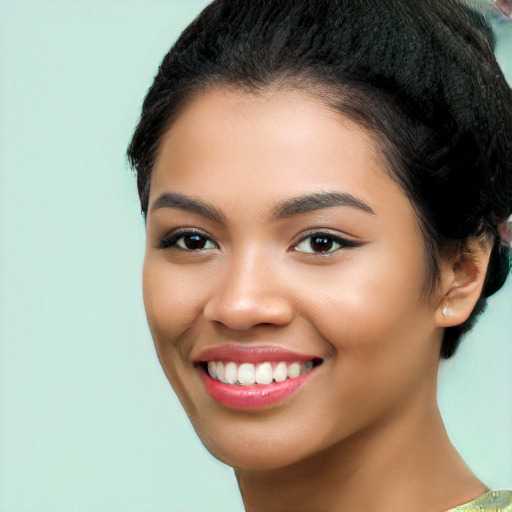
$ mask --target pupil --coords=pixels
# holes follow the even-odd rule
[[[191,235],[184,238],[185,246],[190,250],[198,250],[204,248],[206,242],[204,238],[205,237],[203,237],[199,235]]]
[[[329,251],[332,247],[333,246],[333,242],[331,238],[330,237],[322,236],[317,236],[319,237],[314,237],[311,241],[311,248],[316,252],[325,252]]]

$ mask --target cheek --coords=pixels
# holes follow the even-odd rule
[[[322,292],[303,299],[308,301],[309,308],[303,307],[303,311],[308,311],[309,318],[329,344],[331,353],[340,381],[339,389],[358,396],[364,402],[371,396],[390,394],[391,389],[405,388],[422,373],[425,361],[436,360],[436,346],[432,342],[432,326],[431,315],[421,300],[424,282],[423,269],[419,250],[409,258],[401,257],[400,251],[379,251],[379,259],[369,252],[369,258],[357,257],[340,272],[332,272]],[[351,382],[353,386],[343,386],[347,382]],[[306,283],[305,288],[313,289]]]
[[[203,303],[204,289],[193,274],[179,271],[166,261],[162,259],[149,256],[145,258],[143,270],[143,296],[147,319],[153,338],[158,349],[162,349],[164,345],[176,344],[181,336],[190,326],[201,310],[201,304]]]
[[[190,278],[182,273],[174,271],[171,265],[163,259],[147,256],[144,261],[143,272],[143,296],[147,319],[159,360],[166,376],[191,420],[198,415],[185,382],[190,381],[190,375],[194,373],[188,359],[191,346],[190,340],[187,336],[200,308],[200,298],[197,283],[191,282]]]
[[[340,349],[357,349],[374,348],[374,345],[385,344],[388,337],[390,343],[402,329],[407,331],[412,320],[416,321],[425,314],[425,309],[420,303],[424,280],[421,265],[415,266],[408,261],[401,262],[396,256],[373,258],[370,252],[368,258],[358,257],[340,271],[329,272],[329,279],[324,280],[325,286],[320,290],[316,284],[317,293],[308,295],[310,313],[315,324],[321,326],[322,333],[329,340],[338,340]],[[314,290],[315,286],[305,283],[304,288]]]

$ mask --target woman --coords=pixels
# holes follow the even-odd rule
[[[456,2],[399,0],[267,1],[218,0],[209,5],[184,33],[165,58],[145,100],[140,121],[129,149],[148,230],[143,284],[146,312],[161,364],[201,440],[214,456],[234,467],[247,511],[370,511],[512,510],[510,491],[491,492],[468,469],[446,435],[435,398],[439,358],[450,358],[487,303],[485,299],[503,286],[511,267],[508,228],[512,205],[512,95],[494,58],[483,20],[469,8]]]

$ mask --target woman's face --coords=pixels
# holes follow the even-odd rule
[[[152,178],[147,224],[147,242],[143,276],[146,313],[161,364],[203,443],[218,458],[235,467],[260,469],[283,467],[369,432],[377,433],[391,422],[409,422],[434,394],[441,333],[434,310],[423,299],[426,272],[422,240],[409,199],[387,173],[384,160],[369,135],[304,92],[282,91],[256,95],[212,89],[196,97],[176,120],[161,143]]]

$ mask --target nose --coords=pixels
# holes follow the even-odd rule
[[[204,316],[210,321],[222,324],[232,330],[239,331],[248,330],[260,325],[284,326],[291,322],[295,315],[296,309],[291,296],[286,292],[286,287],[279,278],[275,269],[268,258],[258,255],[240,257],[238,262],[233,262],[225,267],[215,280],[216,286],[204,308]]]

